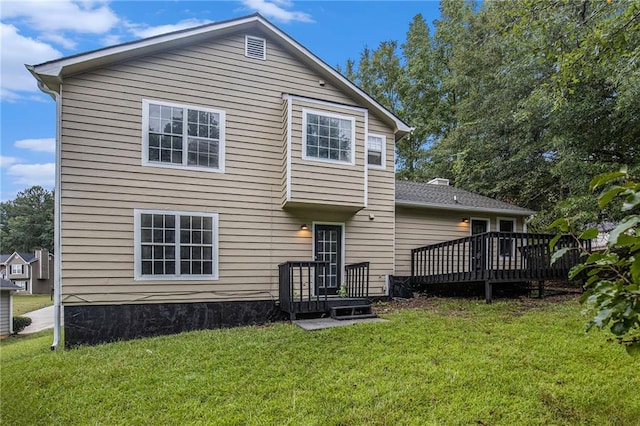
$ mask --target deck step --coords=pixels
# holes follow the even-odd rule
[[[377,316],[372,312],[370,303],[365,305],[352,305],[332,306],[330,309],[330,314],[332,318],[340,320],[347,319],[374,318]]]

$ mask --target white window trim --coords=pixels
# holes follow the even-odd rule
[[[381,134],[370,133],[367,135],[366,148],[366,160],[368,168],[375,169],[386,169],[386,136]],[[373,137],[382,139],[381,163],[381,165],[368,164],[368,155],[369,151],[368,144],[369,137]]]
[[[16,280],[15,282],[14,280],[14,285],[18,286],[19,288],[20,286],[19,291],[29,291],[28,281],[26,280]],[[24,283],[24,288],[19,284],[17,283]]]
[[[23,264],[11,264],[10,267],[10,274],[13,275],[23,275],[25,272],[25,265]],[[14,267],[20,267],[20,271],[18,272],[14,272]]]
[[[302,111],[303,118],[302,129],[302,160],[336,164],[343,165],[355,165],[356,130],[356,121],[355,117],[351,116],[337,114],[332,112],[303,108]],[[351,134],[351,162],[307,156],[306,152],[307,138],[307,114],[314,114],[323,116],[351,121],[352,125]]]
[[[205,281],[214,281],[219,279],[219,252],[218,238],[219,232],[219,227],[218,213],[211,213],[182,211],[154,210],[134,209],[134,281],[166,281],[170,280],[179,281],[192,281],[196,280]],[[212,245],[213,249],[212,258],[212,269],[213,273],[210,275],[164,275],[158,276],[142,275],[141,270],[141,239],[140,218],[142,214],[152,214],[202,216],[211,217],[213,225]],[[176,247],[179,248],[179,220],[176,220]],[[180,262],[179,251],[177,248],[176,259],[176,263]]]
[[[515,218],[509,217],[497,217],[496,220],[496,227],[498,231],[499,232],[503,232],[500,227],[500,222],[503,221],[508,221],[513,223],[513,231],[515,234],[517,227],[516,229],[517,222]],[[498,254],[501,259],[506,259],[515,257],[515,244],[511,244],[511,255],[509,256],[504,256],[499,252]],[[498,247],[498,250],[500,250],[500,247]]]
[[[266,60],[267,42],[266,38],[249,35],[245,35],[245,57],[252,59],[257,59]],[[263,56],[260,58],[258,58],[254,56],[250,56],[248,52],[248,45],[249,39],[259,40],[263,42],[264,44]]]
[[[219,173],[225,173],[225,165],[226,115],[225,111],[202,106],[176,103],[150,99],[142,99],[142,166],[156,167]],[[155,162],[148,161],[149,149],[148,143],[149,141],[149,105],[152,104],[180,108],[184,109],[184,115],[186,118],[187,109],[193,109],[218,114],[220,118],[219,129],[219,161],[218,168],[200,167],[186,165],[187,151],[187,140],[188,140],[186,120],[183,124],[183,164],[178,164]]]

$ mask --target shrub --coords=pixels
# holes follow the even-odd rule
[[[32,322],[31,318],[22,316],[14,316],[13,319],[13,330],[14,334],[17,334],[23,330],[31,324]]]

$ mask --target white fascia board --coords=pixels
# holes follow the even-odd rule
[[[34,71],[39,74],[54,76],[60,76],[63,69],[68,66],[90,61],[139,49],[153,46],[172,41],[176,41],[182,39],[222,29],[257,21],[265,23],[260,17],[252,15],[248,17],[224,22],[217,24],[213,24],[197,27],[191,30],[183,31],[176,33],[170,33],[141,40],[140,41],[127,43],[74,56],[60,59],[33,66]]]
[[[508,214],[512,216],[531,216],[537,212],[530,210],[523,210],[525,211],[507,209],[475,207],[471,206],[445,204],[429,203],[410,201],[396,200],[396,206],[411,207],[436,209],[466,212],[497,213],[495,214]]]

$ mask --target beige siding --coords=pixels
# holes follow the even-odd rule
[[[395,260],[395,274],[399,276],[409,276],[411,272],[411,249],[441,242],[465,237],[470,235],[470,223],[461,222],[463,218],[490,219],[490,231],[498,231],[498,218],[511,218],[507,215],[475,214],[469,214],[464,212],[418,208],[396,207],[395,240],[396,249]],[[517,218],[515,232],[521,232],[523,223],[522,218]]]
[[[10,335],[12,326],[11,321],[12,321],[11,314],[11,292],[3,290],[0,293],[0,336]]]
[[[369,113],[370,130],[387,135],[387,169],[368,172],[368,207],[356,213],[282,208],[285,196],[287,105],[283,100],[284,93],[320,99],[333,103],[354,104],[352,100],[328,83],[322,88],[317,81],[322,78],[306,68],[273,41],[268,39],[267,61],[249,59],[244,56],[244,34],[236,34],[214,41],[106,67],[65,79],[62,106],[62,263],[63,301],[67,304],[116,303],[150,303],[158,301],[251,300],[276,299],[278,294],[277,265],[287,260],[312,259],[311,231],[300,231],[300,224],[327,221],[344,223],[346,231],[346,263],[371,261],[371,287],[374,294],[383,294],[385,275],[393,273],[394,178],[393,169],[393,131]],[[148,209],[219,213],[219,279],[215,281],[134,281],[134,209]],[[142,99],[160,100],[217,109],[226,111],[225,173],[142,166]],[[364,122],[361,112],[358,121],[359,148],[353,180],[326,199],[341,197],[342,191],[351,191],[343,203],[364,203]],[[327,178],[325,167],[296,170],[300,179],[298,194],[313,194],[304,200],[322,199],[318,194],[336,180]],[[291,125],[300,134],[301,120],[299,116]]]

